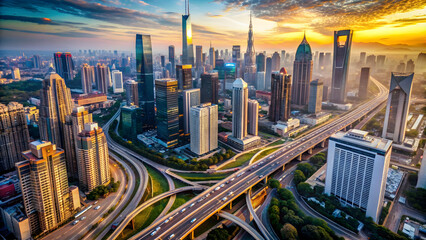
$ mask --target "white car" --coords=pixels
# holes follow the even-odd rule
[[[264,175],[260,175],[259,178],[262,178],[263,176]]]
[[[229,194],[228,192],[228,196],[231,196],[233,194],[232,190]]]
[[[76,225],[79,221],[80,220],[76,220],[72,222],[72,225]]]
[[[221,188],[224,187],[224,184],[221,184],[220,186]]]
[[[196,220],[196,218],[193,218],[191,221],[191,223],[195,222]]]
[[[97,206],[93,209],[96,210],[97,210],[101,207],[99,206]]]
[[[160,230],[162,228],[160,226],[156,228],[156,231]]]
[[[235,180],[235,178],[231,178],[230,180],[231,182]]]
[[[170,220],[171,219],[166,219],[164,222],[165,224],[169,222]]]
[[[218,191],[220,188],[220,186],[219,186],[214,189],[216,191]]]
[[[225,197],[221,200],[224,201],[228,200],[227,199],[227,197]]]
[[[183,208],[181,211],[181,213],[185,212],[186,210],[186,208]]]
[[[207,193],[205,196],[206,198],[210,196],[210,193]]]
[[[82,221],[86,219],[85,215],[84,217],[83,217],[79,220]]]
[[[169,237],[169,239],[172,239],[175,235],[176,234],[171,234]]]
[[[154,231],[149,235],[154,236],[156,233],[156,231]]]
[[[196,204],[194,203],[192,203],[189,207],[191,208],[192,207]]]

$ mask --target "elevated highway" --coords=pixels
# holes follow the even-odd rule
[[[258,240],[265,240],[265,238],[252,227],[247,223],[241,219],[236,216],[232,214],[227,212],[222,211],[216,214],[221,217],[231,221],[235,223],[245,230],[248,233],[255,239]]]
[[[280,240],[274,237],[267,229],[264,225],[261,220],[256,213],[253,207],[251,199],[251,189],[247,192],[246,196],[246,200],[247,206],[249,210],[250,214],[253,218],[261,233],[262,233],[266,240]]]

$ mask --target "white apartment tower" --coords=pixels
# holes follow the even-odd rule
[[[218,106],[210,103],[205,103],[198,106],[192,107],[190,111],[190,127],[191,131],[190,138],[190,150],[198,155],[204,154],[218,148]]]
[[[190,133],[190,111],[191,107],[195,106],[200,105],[200,89],[196,88],[198,89],[192,89],[184,90],[183,93],[183,108],[184,128],[184,134],[187,135]]]
[[[364,131],[353,129],[347,132],[338,132],[330,137],[329,141],[325,187],[325,193],[336,197],[341,201],[350,206],[360,208],[366,212],[366,216],[371,217],[377,222],[379,218],[385,194],[386,182],[389,165],[392,146],[392,141],[382,138],[370,136]]]
[[[123,80],[122,73],[121,71],[117,70],[113,70],[112,72],[113,90],[114,93],[120,93],[124,92]]]
[[[247,84],[242,78],[238,78],[233,82],[232,109],[232,133],[234,138],[239,139],[244,139],[247,135],[247,123],[248,101],[248,89]]]
[[[258,119],[259,103],[255,100],[248,100],[248,134],[255,136],[259,135],[258,134]]]

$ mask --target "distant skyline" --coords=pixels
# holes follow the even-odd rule
[[[388,52],[414,54],[426,49],[426,2],[422,0],[401,1],[397,2],[383,1],[341,0],[336,1],[280,0],[259,1],[255,0],[194,0],[189,3],[193,27],[193,45],[203,45],[207,50],[211,40],[213,47],[221,49],[231,49],[232,45],[241,44],[242,50],[246,48],[250,9],[253,13],[254,46],[257,51],[265,51],[269,53],[283,49],[294,52],[304,36],[302,31],[306,31],[307,39],[314,51],[332,51],[333,30],[354,29],[354,52],[365,51]],[[153,51],[167,53],[167,45],[175,45],[177,54],[181,54],[181,16],[184,12],[184,0],[170,1],[164,0],[38,0],[2,0],[0,4],[0,50],[58,50],[105,49],[135,51],[135,34],[151,34]]]

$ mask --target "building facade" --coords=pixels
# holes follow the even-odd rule
[[[178,97],[178,84],[177,80],[173,79],[157,79],[155,83],[156,87],[157,124],[157,136],[164,144],[168,148],[177,146],[178,142],[179,134],[179,120]]]
[[[200,89],[189,89],[183,91],[183,109],[184,129],[184,133],[187,137],[190,133],[190,111],[193,106],[197,106],[200,105]]]
[[[282,121],[287,121],[290,117],[290,110],[291,88],[291,75],[288,75],[286,70],[283,67],[280,72],[276,72],[272,73],[271,82],[271,103],[269,107],[269,120],[273,122]]]
[[[190,121],[191,135],[190,147],[191,151],[198,155],[202,155],[218,148],[218,106],[214,104],[209,103],[205,103],[200,105],[191,107],[190,112]]]
[[[243,79],[239,78],[234,81],[233,85],[232,106],[232,133],[234,138],[238,139],[242,139],[247,136],[247,125],[248,103],[248,90],[247,83]]]
[[[185,7],[185,15],[182,15],[182,63],[185,64],[189,64],[194,67],[194,50],[192,40],[192,30],[191,17],[189,11],[189,1],[185,2],[186,6]]]
[[[92,93],[92,85],[95,81],[95,74],[94,67],[89,65],[86,63],[84,63],[82,68],[81,71],[81,75],[82,87],[83,93],[88,94],[88,93]]]
[[[368,89],[370,74],[370,68],[368,67],[363,67],[362,69],[361,67],[360,80],[359,86],[358,97],[361,99],[366,99],[368,96]]]
[[[257,136],[258,134],[258,121],[259,103],[255,100],[248,99],[248,128],[247,130],[249,135]]]
[[[219,98],[218,94],[219,90],[219,84],[218,73],[203,73],[201,76],[201,86],[200,91],[201,97],[200,99],[201,103],[207,103],[218,104],[218,100]]]
[[[97,90],[102,93],[103,93],[107,94],[110,81],[111,81],[109,67],[104,64],[101,65],[99,62],[96,66],[95,71],[95,78]]]
[[[308,105],[309,101],[310,88],[310,84],[312,80],[312,71],[313,65],[311,48],[304,35],[304,37],[297,50],[294,63],[293,72],[292,95],[291,102],[296,105],[303,106]]]
[[[54,53],[54,60],[56,73],[60,76],[66,81],[72,81],[74,78],[74,64],[73,62],[71,53],[67,52],[66,53],[56,52],[58,53]]]
[[[123,79],[122,72],[118,70],[113,70],[111,76],[112,74],[113,89],[113,93],[120,93],[124,92]]]
[[[126,90],[126,102],[127,106],[136,105],[137,107],[139,103],[138,88],[138,84],[136,81],[132,80],[127,80],[125,84]]]
[[[308,106],[308,112],[311,113],[317,114],[317,113],[321,112],[322,108],[323,87],[323,82],[318,79],[313,81],[310,84],[310,94]]]

